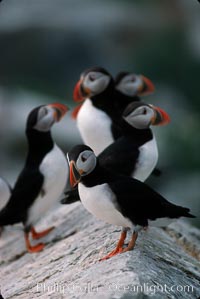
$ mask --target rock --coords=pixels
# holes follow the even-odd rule
[[[172,224],[166,229],[150,228],[145,232],[140,233],[134,250],[114,257],[108,261],[99,262],[99,258],[106,254],[113,249],[120,234],[120,229],[97,220],[86,211],[79,202],[68,206],[59,206],[48,214],[37,226],[38,230],[55,224],[56,229],[43,239],[46,244],[44,251],[36,254],[30,254],[26,252],[21,226],[10,227],[5,229],[0,240],[1,261],[0,266],[1,279],[0,281],[2,294],[5,299],[58,298],[81,298],[114,299],[121,298],[125,299],[170,298],[180,298],[195,299],[200,296],[199,282],[200,278],[200,231],[181,221]]]

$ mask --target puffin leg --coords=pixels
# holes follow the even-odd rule
[[[55,228],[53,227],[51,227],[43,231],[39,232],[36,231],[34,227],[31,227],[31,232],[33,240],[34,239],[39,239],[45,236],[49,233]]]
[[[122,231],[118,242],[116,248],[107,255],[99,260],[100,261],[102,261],[110,258],[122,252],[123,250],[124,241],[125,241],[127,233],[127,229],[123,229]]]
[[[40,243],[34,246],[31,246],[29,238],[29,232],[25,232],[24,234],[26,246],[28,252],[30,253],[34,253],[42,251],[45,245],[42,243]]]
[[[135,246],[136,241],[138,236],[138,232],[136,232],[134,231],[132,235],[131,239],[127,247],[123,249],[122,248],[122,253],[133,250],[133,249]]]

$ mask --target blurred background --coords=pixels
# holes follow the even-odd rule
[[[159,160],[159,167],[163,173],[159,178],[151,177],[147,182],[174,203],[183,204],[191,208],[193,213],[200,216],[199,192],[200,178],[200,161],[199,157],[200,141],[200,97],[199,93],[200,79],[200,3],[196,0],[153,0],[149,1],[139,0],[56,0],[3,0],[0,4],[0,176],[4,177],[13,185],[23,166],[26,153],[26,139],[24,133],[26,118],[31,109],[41,104],[57,101],[68,104],[72,109],[74,105],[72,97],[73,88],[81,72],[85,69],[92,66],[103,66],[114,75],[121,70],[125,70],[143,74],[152,79],[156,87],[156,92],[143,100],[164,108],[171,116],[171,125],[153,130],[157,136],[160,155]],[[53,134],[57,143],[65,152],[73,145],[80,142],[80,137],[75,124],[68,113],[64,120],[53,128]],[[200,226],[199,219],[194,219],[195,225]]]

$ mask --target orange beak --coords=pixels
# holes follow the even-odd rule
[[[152,107],[154,110],[155,114],[151,121],[151,124],[154,125],[165,125],[169,123],[170,122],[170,118],[168,114],[162,109],[158,107],[152,106]]]
[[[80,181],[81,177],[75,166],[75,163],[72,159],[72,162],[71,160],[69,164],[70,172],[70,184],[73,189]]]
[[[73,93],[73,97],[75,102],[81,102],[85,100],[89,95],[90,97],[91,92],[89,88],[85,88],[83,85],[83,79],[82,80],[81,78],[75,86]]]
[[[81,88],[82,80],[79,80],[75,86],[73,93],[73,98],[75,102],[82,102],[84,99],[83,95],[82,97]]]
[[[143,82],[143,87],[139,93],[139,95],[144,96],[142,95],[147,95],[153,93],[155,91],[155,87],[151,80],[148,78],[142,75],[141,74],[141,78]]]
[[[56,122],[59,122],[69,109],[66,105],[59,103],[52,103],[54,104],[49,104],[48,106],[54,109],[54,117]]]

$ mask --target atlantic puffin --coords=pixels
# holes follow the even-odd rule
[[[79,80],[74,89],[73,97],[76,102],[80,102],[84,101],[82,105],[77,107],[74,117],[76,114],[77,124],[78,128],[84,143],[92,147],[96,155],[97,155],[116,140],[123,135],[120,125],[121,114],[128,104],[135,99],[129,97],[128,101],[119,97],[119,93],[115,89],[114,81],[111,75],[104,68],[98,67],[94,67],[87,70],[82,73]],[[141,87],[138,83],[138,90],[139,94],[149,91],[153,89],[153,85],[150,80],[143,76],[140,81]],[[141,80],[145,80],[146,84]],[[139,100],[137,96],[135,100]],[[150,82],[148,86],[147,82]],[[146,88],[143,88],[144,84]]]
[[[114,141],[120,134],[120,128],[116,127],[113,121],[113,117],[115,120],[115,112],[113,108],[113,101],[112,101],[114,90],[114,81],[111,75],[104,69],[100,67],[94,67],[85,71],[81,74],[80,79],[76,85],[74,89],[73,97],[76,102],[80,102],[84,101],[78,113],[77,118],[77,125],[82,138],[85,144],[87,144],[93,148],[96,155],[103,151],[107,146],[114,142]]]
[[[108,170],[112,170],[120,174],[126,175],[144,182],[149,176],[155,168],[158,158],[158,153],[156,141],[152,131],[150,128],[151,125],[164,125],[169,123],[170,118],[164,110],[158,107],[144,103],[140,101],[141,102],[133,102],[129,104],[123,113],[121,126],[123,134],[122,136],[104,150],[98,157],[99,161],[103,161],[104,165]]]
[[[98,218],[108,223],[125,228],[122,232],[116,248],[110,253],[100,260],[107,259],[119,253],[125,252],[133,249],[138,235],[138,231],[143,228],[147,228],[149,224],[158,225],[160,221],[165,220],[172,221],[181,217],[187,217],[191,218],[196,217],[188,213],[191,211],[187,208],[175,205],[169,202],[162,196],[141,181],[109,171],[100,164],[92,149],[85,145],[77,145],[68,152],[67,156],[70,169],[70,183],[72,187],[78,185],[79,194],[84,207],[91,213]],[[132,229],[132,237],[127,247],[123,248],[124,243],[128,229]]]
[[[7,204],[0,212],[0,226],[11,225],[17,223],[22,222],[24,226],[24,232],[26,247],[29,253],[41,251],[44,247],[43,243],[32,246],[29,239],[31,233],[34,240],[42,237],[49,233],[54,228],[52,227],[41,232],[36,232],[34,225],[58,200],[64,189],[68,178],[68,164],[65,156],[61,149],[57,146],[52,138],[50,130],[54,123],[59,122],[68,110],[67,106],[59,103],[54,103],[52,104],[39,106],[31,111],[28,117],[26,125],[26,135],[28,143],[28,151],[24,167],[17,180],[14,187],[10,198]]]
[[[119,113],[120,116],[123,112],[125,108],[125,104],[127,105],[132,102],[136,102],[141,101],[140,97],[142,96],[146,96],[151,94],[155,91],[155,87],[152,81],[147,77],[141,74],[137,74],[130,72],[125,71],[121,71],[116,75],[115,80],[115,108]],[[161,170],[156,167],[152,170],[152,174],[156,176],[160,176],[162,172],[161,171]],[[154,134],[153,133],[153,138],[156,142]]]

